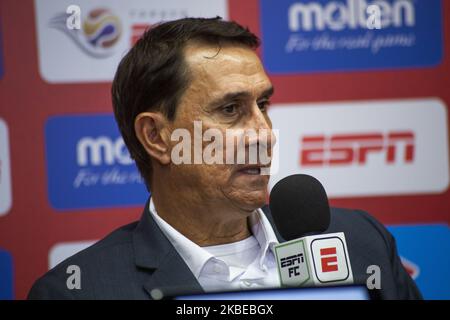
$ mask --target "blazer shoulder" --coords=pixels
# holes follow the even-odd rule
[[[90,296],[96,290],[69,290],[67,286],[67,281],[73,271],[68,270],[69,266],[73,266],[78,267],[82,276],[82,286],[89,286],[95,284],[102,274],[111,274],[111,272],[118,272],[121,267],[129,266],[133,262],[132,235],[133,230],[136,228],[137,222],[120,227],[89,247],[67,258],[47,272],[34,283],[28,295],[28,299],[56,299],[95,298]]]
[[[331,213],[331,220],[330,227],[328,232],[336,232],[343,231],[345,234],[349,251],[353,257],[352,264],[352,268],[354,272],[355,278],[362,280],[367,277],[365,268],[370,265],[375,265],[379,267],[382,273],[382,290],[380,290],[380,298],[385,299],[422,299],[421,293],[414,282],[403,267],[398,252],[395,239],[382,223],[366,212],[361,210],[352,210],[336,208],[332,208]]]
[[[339,232],[341,231],[355,236],[361,240],[365,239],[370,241],[372,243],[381,241],[388,249],[392,245],[393,237],[383,224],[374,217],[365,211],[332,207],[330,210],[331,213],[330,218],[330,225],[327,232]]]
[[[68,258],[55,267],[56,268],[66,265],[69,263],[73,263],[78,262],[82,263],[87,261],[96,260],[105,260],[111,255],[117,258],[118,250],[121,251],[122,248],[126,247],[131,246],[132,242],[132,233],[136,227],[137,223],[138,222],[134,222],[127,225],[125,225],[113,231],[109,234],[100,240],[96,242],[92,245],[85,249]]]

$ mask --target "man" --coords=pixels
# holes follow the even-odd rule
[[[120,228],[91,247],[62,262],[36,282],[28,297],[34,299],[144,299],[188,293],[280,287],[272,245],[283,241],[272,223],[271,215],[266,207],[268,176],[261,174],[268,164],[243,164],[208,162],[187,163],[176,158],[190,159],[191,149],[174,152],[180,140],[173,139],[176,130],[183,129],[193,136],[197,133],[194,122],[201,124],[201,134],[213,129],[226,136],[227,130],[272,130],[267,111],[273,88],[254,50],[260,45],[257,37],[236,23],[213,19],[187,18],[161,24],[146,32],[120,63],[112,87],[114,111],[122,136],[152,195],[145,207],[140,221]],[[380,297],[388,299],[407,299],[420,298],[420,293],[401,265],[392,236],[373,218],[362,212],[333,209],[329,232],[345,231],[355,282],[366,284],[368,266],[375,264],[382,268]],[[66,284],[68,275],[66,271],[69,265],[77,265],[81,271],[81,288],[70,290]],[[245,149],[248,153],[252,145],[263,146],[270,151],[275,140],[270,134],[264,142],[260,137],[244,140]]]

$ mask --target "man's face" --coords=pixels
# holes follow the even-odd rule
[[[272,91],[272,85],[265,72],[259,59],[253,50],[240,46],[226,45],[221,47],[220,51],[214,46],[199,44],[191,44],[185,50],[185,57],[190,73],[191,81],[189,86],[180,100],[174,121],[171,125],[172,129],[186,128],[194,138],[194,121],[200,121],[203,133],[209,129],[219,130],[225,139],[227,131],[240,129],[245,130],[252,129],[257,132],[262,129],[269,133],[269,139],[265,140],[269,155],[272,146],[271,127],[271,122],[267,114],[267,109]],[[171,164],[171,173],[178,183],[187,186],[188,190],[207,202],[211,202],[223,208],[231,208],[236,209],[240,212],[249,212],[264,205],[267,195],[267,187],[269,176],[259,174],[257,169],[249,170],[252,166],[248,165],[248,147],[256,142],[261,145],[261,141],[245,139],[247,156],[246,164],[228,163],[218,164],[206,164],[203,160],[201,164]],[[224,140],[223,147],[224,160],[227,151]],[[203,149],[206,145],[212,142],[203,142]],[[172,148],[179,142],[173,141]],[[232,152],[236,153],[236,143],[235,148]],[[191,149],[194,150],[194,142]]]

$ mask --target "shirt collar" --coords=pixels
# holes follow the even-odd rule
[[[261,209],[257,209],[249,218],[249,220],[252,232],[255,237],[260,245],[261,249],[261,252],[259,264],[259,268],[264,270],[267,257],[269,250],[273,252],[273,247],[279,243],[271,224],[270,223],[264,213]]]
[[[203,267],[207,262],[209,260],[214,258],[211,254],[187,238],[179,232],[164,220],[158,215],[154,205],[153,199],[151,197],[149,205],[149,210],[151,214],[162,231],[186,263],[197,280]]]
[[[204,249],[187,238],[179,232],[159,216],[154,206],[153,200],[151,197],[149,205],[149,210],[154,219],[159,227],[186,263],[196,278],[198,279],[204,266],[215,257]],[[273,252],[273,246],[279,243],[270,223],[261,209],[258,209],[249,216],[249,221],[252,232],[259,244],[261,249],[259,264],[259,268],[265,270],[266,266],[267,257],[269,250]]]

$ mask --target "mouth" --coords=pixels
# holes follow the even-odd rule
[[[268,168],[267,166],[255,165],[251,165],[249,166],[245,166],[241,167],[236,171],[239,173],[250,175],[261,175],[261,172],[262,168]]]

